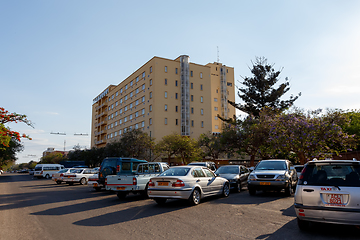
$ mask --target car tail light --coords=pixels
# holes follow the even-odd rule
[[[52,177],[54,177],[54,174],[52,174]]]
[[[65,175],[62,173],[61,172],[60,177],[63,177]]]
[[[137,180],[134,176],[133,181],[133,185],[136,185],[137,184]]]
[[[178,179],[177,181],[172,184],[172,187],[184,187],[185,185],[185,184],[182,180]]]
[[[305,166],[302,170],[299,178],[300,180],[303,179],[303,174],[305,173],[306,169],[306,168]]]
[[[116,172],[119,172],[120,171],[120,167],[121,166],[117,165],[116,170]]]
[[[41,171],[40,174],[43,174],[43,171]]]
[[[149,187],[154,187],[155,185],[154,181],[153,183],[152,180],[150,180],[148,184]]]
[[[67,177],[76,177],[76,175],[67,175]]]

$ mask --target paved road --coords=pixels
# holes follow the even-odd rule
[[[286,197],[281,193],[260,193],[255,196],[250,196],[246,190],[240,193],[233,193],[227,198],[212,197],[205,200],[198,206],[190,206],[184,201],[170,201],[164,206],[159,206],[153,201],[136,195],[130,196],[125,200],[119,200],[116,195],[108,192],[96,192],[86,186],[77,185],[71,186],[63,184],[57,185],[50,180],[40,179],[32,179],[30,175],[10,174],[2,174],[0,178],[0,240],[34,239],[39,240],[46,239],[51,240],[94,239],[98,240],[127,239],[268,239],[325,239],[360,239],[360,230],[354,227],[317,224],[308,232],[301,232],[297,227],[292,197]]]

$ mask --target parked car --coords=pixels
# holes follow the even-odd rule
[[[215,163],[213,162],[192,162],[187,165],[196,166],[203,166],[208,168],[214,172],[217,170],[217,167]]]
[[[64,166],[59,164],[38,164],[35,166],[34,177],[41,178],[45,178],[47,179],[51,178],[52,174],[60,170],[60,169],[64,169]]]
[[[67,168],[63,169],[62,169],[57,172],[52,174],[52,180],[56,182],[57,184],[61,184],[62,183],[64,174],[70,172],[70,169],[65,169]]]
[[[257,190],[261,190],[266,191],[271,190],[275,190],[279,191],[283,189],[285,190],[285,194],[289,196],[292,194],[293,190],[295,190],[298,178],[296,171],[292,163],[288,160],[283,160],[275,159],[273,160],[263,160],[258,163],[254,169],[250,174],[248,180],[248,189],[250,195],[255,195]]]
[[[242,187],[247,186],[247,182],[250,171],[245,167],[241,165],[223,165],[225,166],[221,166],[216,170],[215,174],[224,178],[225,178],[229,181],[231,189],[235,189],[237,192],[241,192]]]
[[[105,180],[107,175],[120,175],[132,173],[135,173],[137,168],[138,164],[148,162],[145,160],[140,160],[132,158],[131,158],[110,157],[104,159],[101,164],[97,182],[99,183],[94,188],[97,190],[105,187]]]
[[[299,178],[304,167],[304,165],[294,165],[294,167],[297,173],[298,178]]]
[[[159,204],[164,204],[169,199],[188,199],[191,204],[195,205],[199,204],[202,198],[213,195],[221,195],[225,197],[229,196],[230,190],[230,185],[227,179],[217,176],[209,169],[205,167],[187,165],[189,166],[178,166],[170,168],[158,176],[150,179],[148,189],[148,196],[153,199]]]
[[[360,225],[360,179],[360,162],[355,160],[316,160],[307,163],[304,168],[295,193],[295,201],[294,205],[297,217],[297,222],[300,229],[304,230],[308,228],[310,222],[316,222],[351,225]]]
[[[34,175],[35,170],[33,169],[29,169],[29,175]]]
[[[106,190],[115,191],[119,199],[125,198],[130,192],[135,193],[142,193],[147,196],[147,192],[149,180],[153,177],[157,176],[169,168],[168,164],[163,162],[151,162],[149,163],[142,163],[138,165],[137,170],[135,174],[119,175],[108,175],[105,182]]]
[[[68,185],[72,185],[75,183],[79,183],[82,185],[83,185],[87,184],[88,178],[96,173],[97,173],[97,171],[92,169],[80,168],[72,168],[74,169],[70,169],[69,173],[65,173],[63,177],[63,182],[70,184]]]

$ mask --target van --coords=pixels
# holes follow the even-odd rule
[[[37,164],[35,167],[34,173],[34,177],[41,178],[43,178],[50,179],[53,173],[55,173],[60,170],[66,168],[62,165],[58,164]]]
[[[135,174],[137,169],[137,167],[140,163],[144,163],[148,162],[146,160],[142,160],[131,158],[112,157],[108,157],[103,160],[100,167],[99,172],[98,184],[100,184],[96,187],[104,187],[105,181],[107,175],[116,175],[131,174]]]

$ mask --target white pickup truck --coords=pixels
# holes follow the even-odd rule
[[[123,175],[107,175],[105,182],[105,186],[106,190],[116,191],[119,199],[124,199],[130,192],[135,193],[141,193],[147,196],[147,192],[148,184],[150,178],[157,176],[166,170],[170,168],[167,163],[161,162],[150,162],[148,163],[142,163],[138,165],[137,170],[135,174]]]

